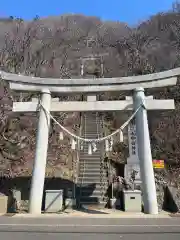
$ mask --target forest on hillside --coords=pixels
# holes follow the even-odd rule
[[[131,27],[124,23],[109,21],[103,21],[96,17],[89,17],[81,15],[66,15],[41,19],[37,17],[30,21],[23,21],[23,19],[8,18],[0,18],[0,65],[2,70],[14,73],[19,73],[32,76],[62,78],[76,78],[80,76],[80,58],[92,54],[109,54],[103,59],[104,67],[104,77],[111,77],[137,75],[152,73],[166,70],[180,66],[180,4],[176,3],[168,12],[158,13],[135,27]],[[34,153],[35,139],[37,115],[16,115],[11,112],[13,99],[24,101],[30,99],[35,95],[31,94],[18,94],[10,91],[7,85],[1,80],[0,91],[0,105],[1,103],[0,116],[1,121],[0,130],[0,164],[3,174],[10,174],[12,177],[21,174],[28,174],[23,169],[32,169],[32,164]],[[152,94],[157,98],[174,98],[176,103],[176,110],[159,113],[149,113],[150,130],[151,136],[153,158],[160,159],[165,159],[169,174],[177,178],[179,176],[180,156],[180,92],[179,83],[175,87],[160,89],[154,89],[147,92],[147,94]],[[51,148],[49,149],[48,158],[49,163],[53,169],[54,164],[60,168],[60,173],[63,165],[64,174],[68,179],[71,166],[68,159],[73,156],[67,141],[59,145],[57,138],[58,130],[56,126],[52,126],[50,136],[50,140]],[[77,131],[79,124],[79,115],[74,113],[65,115],[59,114],[56,118],[72,131]],[[87,75],[92,74],[96,71],[96,62],[86,65]],[[72,96],[72,99],[80,99],[81,96]],[[107,94],[107,97],[115,97],[115,95],[111,96]]]

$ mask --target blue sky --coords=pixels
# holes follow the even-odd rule
[[[20,17],[24,19],[31,19],[36,15],[45,17],[48,16],[59,15],[69,13],[81,13],[87,15],[96,16],[100,17],[104,20],[116,20],[126,22],[130,24],[135,24],[141,21],[158,12],[169,10],[171,8],[173,0],[0,0],[0,16],[13,16]]]

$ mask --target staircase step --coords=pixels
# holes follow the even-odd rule
[[[92,193],[94,191],[98,191],[99,190],[100,191],[105,188],[108,187],[108,183],[105,184],[105,186],[101,186],[99,182],[99,184],[93,183],[85,184],[87,183],[80,183],[79,181],[79,188],[77,184],[77,187],[78,189],[82,191],[90,191],[91,189]]]
[[[94,174],[90,174],[84,173],[83,175],[83,173],[79,175],[78,178],[79,179],[83,179],[84,182],[87,178],[90,180],[94,179],[95,180],[101,180],[102,179],[100,175],[101,174],[96,175]],[[105,178],[104,174],[103,176],[103,180]]]
[[[84,153],[88,154],[89,156],[88,152],[88,146],[86,147],[85,145],[82,151],[81,149],[81,154]],[[101,150],[97,145],[97,151],[93,152],[92,151],[92,155],[89,155],[91,156],[98,153],[99,154],[101,155]]]
[[[91,197],[93,198],[87,197],[83,197],[80,199],[81,205],[82,206],[84,207],[87,206],[87,209],[90,209],[91,206],[93,211],[93,206],[94,204],[94,208],[97,209],[97,207],[100,207],[103,202],[102,208],[103,206],[103,209],[106,204],[103,200],[103,197],[98,197],[100,198],[96,197]]]
[[[101,165],[96,165],[92,164],[92,165],[89,164],[84,166],[82,164],[79,168],[79,174],[86,172],[93,173],[94,172],[98,172],[98,173],[102,172],[100,166]]]
[[[95,128],[89,128],[87,129],[82,132],[81,133],[82,137],[83,135],[86,136],[88,134],[93,134],[97,136],[97,135],[101,135],[102,134],[99,130],[98,132]]]
[[[86,132],[85,132],[81,134],[85,136],[89,134],[97,136],[101,134],[101,132],[96,132],[98,131],[93,128],[95,127],[86,129]]]
[[[97,134],[91,133],[87,133],[86,135],[82,135],[83,138],[94,139],[98,139],[100,135],[96,133]],[[87,146],[87,143],[85,143],[84,146]]]
[[[85,137],[83,138],[97,139],[102,135],[96,132],[91,131],[87,131],[86,134],[81,135]],[[87,143],[86,142],[86,144],[87,144]]]
[[[80,158],[86,157],[89,158],[94,158],[92,159],[96,158],[101,159],[102,154],[101,153],[100,151],[96,152],[92,152],[92,154],[88,154],[88,148],[87,151],[85,150],[82,152],[80,152]]]
[[[96,158],[100,160],[101,160],[101,153],[99,152],[100,153],[96,152],[91,154],[93,155],[89,155],[88,152],[87,150],[87,152],[83,152],[80,154],[80,158],[94,159],[96,159]]]
[[[88,162],[80,162],[79,165],[79,169],[82,169],[80,168],[85,169],[100,169],[101,164],[100,163],[96,164],[98,163]]]
[[[81,162],[82,161],[87,161],[100,162],[98,163],[103,162],[100,157],[96,156],[92,157],[86,156],[81,156],[79,161]]]
[[[79,176],[80,174],[89,173],[96,173],[94,174],[98,173],[99,174],[103,172],[101,170],[99,165],[99,168],[98,166],[96,167],[89,165],[87,166],[86,164],[86,167],[81,166],[79,169]]]
[[[80,172],[82,170],[83,171],[87,169],[94,169],[92,168],[96,169],[100,169],[98,170],[102,169],[100,168],[100,164],[88,163],[83,163],[79,165]]]
[[[83,150],[81,150],[81,154],[82,153],[85,152],[83,153],[88,153],[89,146],[83,146]],[[101,155],[101,150],[99,146],[97,146],[97,151],[91,153],[100,153]]]
[[[89,118],[85,119],[86,121],[86,123],[90,123],[92,126],[93,124],[96,125],[100,123],[100,121],[98,119],[94,118]],[[86,125],[87,127],[87,124]]]
[[[91,169],[92,171],[92,169],[99,170],[99,173],[101,169],[100,164],[96,164],[92,163],[91,164],[89,163],[90,164],[86,163],[85,164],[81,164],[79,168],[79,170],[84,172],[84,170],[85,172],[87,168],[87,170]]]
[[[85,145],[84,144],[83,149],[87,150],[88,148],[89,147]],[[97,145],[97,152],[100,151],[100,147],[101,146]]]
[[[92,183],[96,183],[100,182],[100,177],[94,178],[96,177],[88,177],[84,176],[86,177],[79,177],[78,180],[83,182],[84,183],[91,182]]]
[[[91,175],[98,176],[99,176],[101,172],[99,168],[97,171],[89,171],[89,169],[85,168],[86,169],[81,168],[82,171],[80,171],[79,176],[82,174],[90,175],[93,176]]]
[[[95,188],[87,187],[83,187],[85,188],[81,188],[81,192],[84,193],[89,193],[94,194],[92,193],[96,194],[99,194],[100,195],[102,191],[102,189],[100,188]]]
[[[81,173],[80,171],[79,177],[85,176],[89,176],[98,177],[96,176],[100,177],[100,171],[101,170],[92,172],[90,171],[85,171],[87,170],[83,171],[83,169]]]
[[[92,173],[90,172],[95,173],[97,173],[95,172],[100,173],[100,169],[101,171],[100,166],[94,166],[90,167],[90,166],[87,167],[86,165],[85,169],[83,165],[80,165],[79,169],[81,174],[81,170],[87,172],[88,173]]]
[[[90,155],[87,153],[82,153],[84,154],[80,154],[80,160],[83,159],[85,159],[90,160],[90,159],[102,161],[101,156],[100,154],[95,153],[91,155]]]
[[[81,156],[79,162],[84,162],[82,161],[91,162],[89,161],[94,162],[98,163],[97,162],[99,163],[104,162],[100,157],[96,156],[92,157],[91,155],[91,157],[87,156],[83,155],[85,156]]]
[[[96,119],[90,119],[88,120],[87,118],[86,123],[86,127],[90,127],[93,126],[95,130],[96,128],[97,130],[97,125],[99,125],[99,122],[96,121]]]
[[[94,179],[99,178],[100,178],[100,173],[94,173],[96,174],[92,173],[88,173],[84,171],[85,172],[80,173],[79,178],[82,177],[96,178]]]
[[[79,173],[80,175],[82,170],[84,174],[84,172],[86,172],[90,173],[97,172],[99,173],[102,172],[101,167],[100,169],[100,165],[92,165],[94,164],[91,165],[89,164],[85,166],[81,165],[79,169],[81,171]]]
[[[92,160],[84,159],[80,161],[79,164],[82,165],[80,164],[84,165],[82,164],[89,165],[91,164],[96,166],[99,165],[100,166],[101,165],[100,161],[94,160],[95,161]]]
[[[92,171],[92,170],[87,169],[83,170],[83,167],[80,171],[79,176],[84,175],[89,176],[87,175],[99,176],[102,172],[101,173],[100,169],[96,169]]]
[[[79,177],[84,176],[98,177],[100,177],[100,171],[92,172],[89,171],[89,173],[86,169],[83,173],[80,173]]]
[[[99,189],[100,189],[105,186],[108,186],[108,182],[106,181],[103,182],[102,187],[101,184],[100,180],[95,182],[89,181],[83,181],[85,180],[81,181],[81,179],[78,179],[78,185],[82,187],[80,188],[86,188],[90,185],[94,185],[94,188]]]
[[[84,159],[80,161],[79,164],[81,165],[86,164],[84,165],[93,164],[96,165],[94,166],[101,165],[101,162],[97,160],[88,159]]]
[[[87,130],[82,133],[83,134],[85,135],[91,133],[97,135],[103,134],[99,131],[98,132],[96,128],[98,127],[95,126],[91,127],[93,126],[89,127],[86,129]]]
[[[100,202],[95,204],[89,203],[82,203],[81,205],[84,211],[85,208],[86,210],[87,208],[87,212],[96,211],[104,209],[107,204],[107,202],[100,199],[99,201]]]
[[[103,203],[103,207],[105,206],[105,202],[103,202],[104,198],[102,195],[104,195],[104,191],[108,188],[108,179],[105,177],[103,169],[103,165],[101,149],[101,145],[97,143],[97,151],[92,153],[92,155],[88,155],[88,144],[84,144],[84,149],[80,151],[79,169],[79,173],[78,182],[76,186],[76,188],[80,197],[80,201],[81,205],[89,206],[90,207],[94,205],[94,206],[98,207],[102,201]],[[96,114],[90,113],[85,115],[85,127],[83,130],[82,137],[87,138],[93,139],[97,139],[98,137],[102,136],[102,126],[101,128],[102,123],[101,119],[96,116]],[[103,174],[105,181],[101,184],[101,174]]]
[[[81,196],[84,196],[88,197],[86,196],[97,197],[101,197],[103,193],[101,192],[103,191],[93,191],[95,192],[89,191],[81,191]]]
[[[97,152],[92,152],[92,154],[88,154],[88,149],[84,149],[84,150],[80,152],[80,156],[84,157],[82,156],[93,157],[99,157],[100,159],[101,155],[102,155],[100,150],[96,151]]]
[[[102,154],[102,149],[98,148],[97,147],[97,151],[94,152],[92,148],[92,154],[88,154],[89,147],[88,149],[88,147],[84,147],[83,151],[82,149],[80,153],[80,154],[84,154],[83,153],[87,155],[88,156],[93,156],[98,154],[100,157]]]
[[[94,168],[97,169],[103,168],[102,167],[103,165],[99,162],[87,161],[86,159],[85,161],[79,162],[79,168],[83,168],[84,170],[84,168],[91,169],[91,166],[93,170]]]
[[[78,182],[82,184],[84,184],[84,187],[86,185],[90,185],[94,184],[95,186],[96,189],[96,185],[100,185],[101,184],[100,179],[98,181],[86,180],[86,181],[83,179],[79,179],[78,177]]]
[[[94,193],[90,194],[87,192],[88,193],[84,192],[81,192],[80,200],[83,196],[83,198],[86,197],[91,197],[100,199],[101,198],[104,196],[104,193],[100,194],[102,193]]]
[[[97,160],[102,161],[102,156],[101,152],[97,152],[90,154],[92,155],[88,154],[88,149],[87,152],[81,152],[80,155],[80,159],[85,159],[83,158],[91,159],[95,160],[93,159],[99,159]]]
[[[92,119],[92,117],[88,117],[86,118],[86,122],[91,122],[91,120],[95,123],[99,122],[101,121],[97,118],[96,117],[95,115]]]
[[[84,149],[88,149],[88,145],[84,145],[83,148]],[[99,143],[97,146],[97,151],[101,150],[100,149]],[[89,138],[89,137],[88,136],[88,138]],[[90,139],[91,139],[91,138],[90,137]]]
[[[83,203],[99,203],[99,198],[97,197],[88,197],[84,196],[83,198],[81,195],[80,202]]]
[[[99,164],[100,165],[101,163],[100,159],[93,159],[85,158],[86,157],[82,158],[79,162],[79,164],[83,163],[87,164],[85,163],[90,163],[98,165],[96,164]]]
[[[80,156],[80,160],[90,160],[102,162],[101,156],[95,155],[96,156],[84,154]]]
[[[89,181],[90,182],[84,181],[82,181],[82,182],[78,180],[79,185],[80,187],[78,188],[84,191],[87,189],[91,188],[92,190],[94,189],[98,190],[107,189],[109,185],[108,186],[108,182],[105,182],[101,184],[99,180],[99,182],[95,182]],[[95,186],[93,187],[87,187],[91,185],[91,186]]]
[[[99,176],[100,174],[100,170],[96,171],[88,171],[86,168],[83,173],[82,171],[79,176],[79,177],[83,175],[86,176],[90,176],[88,175],[93,176]]]
[[[101,156],[101,154],[99,153],[95,153],[91,155],[87,154],[89,153],[87,152],[88,153],[84,152],[80,154],[80,160],[85,158],[86,159],[93,159],[94,160],[99,159],[97,160],[102,161]]]
[[[86,181],[94,183],[95,182],[96,183],[97,182],[101,182],[101,177],[99,176],[85,175],[81,175],[78,177],[78,181],[82,182],[86,182]]]
[[[98,164],[91,162],[83,162],[79,164],[79,170],[81,171],[82,169],[83,172],[87,170],[87,172],[92,172],[93,173],[95,169],[95,172],[99,172],[98,171],[100,172],[100,170],[103,170],[100,163]]]

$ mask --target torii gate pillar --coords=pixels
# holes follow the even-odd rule
[[[29,209],[29,213],[34,214],[41,214],[41,209],[43,196],[44,186],[45,173],[46,169],[46,164],[48,145],[49,128],[50,124],[50,116],[46,114],[46,113],[43,108],[41,108],[39,114],[39,118],[37,131],[36,142],[36,148],[35,157],[32,175],[32,179],[30,193]],[[49,111],[50,110],[51,102],[51,95],[49,90],[47,89],[46,89],[41,92],[41,102],[44,107]]]
[[[156,190],[154,174],[152,160],[151,148],[150,141],[148,123],[147,115],[147,111],[145,107],[145,100],[144,89],[140,87],[135,89],[134,92],[133,100],[134,104],[134,108],[135,110],[141,105],[143,105],[137,113],[135,117],[136,127],[137,138],[138,148],[138,152],[140,164],[140,168],[142,184],[143,196],[144,208],[144,212],[148,214],[158,214],[158,208]]]

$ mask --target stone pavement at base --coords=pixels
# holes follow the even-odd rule
[[[36,215],[24,213],[22,214],[16,214],[11,217],[16,218],[36,218],[34,217],[41,218],[56,218],[73,217],[82,218],[80,217],[87,218],[171,218],[170,214],[166,212],[163,211],[158,214],[159,215],[155,215],[140,213],[129,213],[117,210],[107,209],[96,209],[98,210],[92,209],[83,209],[79,210],[67,210],[61,213],[56,214],[56,213],[46,214]]]
[[[76,240],[91,240],[92,238],[95,240],[119,240],[120,238],[124,240],[166,240],[180,240],[180,218],[172,218],[166,213],[161,212],[159,215],[155,216],[152,215],[125,213],[117,211],[107,210],[100,214],[86,213],[81,213],[77,211],[67,211],[66,213],[58,214],[43,214],[34,216],[29,214],[18,214],[11,217],[4,216],[0,217],[0,239],[13,240],[58,240],[60,239],[67,240],[73,239]]]

